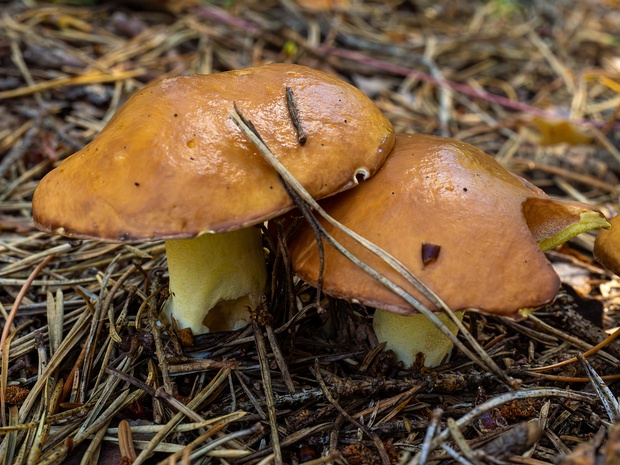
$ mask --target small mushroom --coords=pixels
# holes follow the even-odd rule
[[[248,321],[246,306],[255,307],[262,295],[266,274],[260,231],[255,226],[292,208],[292,202],[280,183],[278,176],[229,117],[234,102],[270,146],[277,147],[279,159],[316,199],[356,186],[359,175],[370,176],[379,168],[395,142],[392,126],[370,99],[354,87],[330,75],[299,65],[274,64],[211,75],[182,76],[156,81],[137,92],[120,109],[92,142],[45,176],[33,195],[33,214],[36,225],[44,231],[80,238],[127,242],[165,240],[170,278],[170,298],[164,312],[195,333],[238,328]],[[298,122],[307,138],[302,147],[287,107],[287,88],[295,97]]]
[[[594,257],[599,263],[609,270],[618,275],[620,274],[620,215],[617,215],[610,220],[611,226],[611,230],[600,230],[596,238],[594,245]]]
[[[587,229],[609,227],[601,213],[584,204],[548,198],[543,192],[521,178],[507,171],[491,157],[471,145],[456,140],[425,135],[398,135],[395,147],[383,166],[373,178],[355,189],[325,200],[322,205],[329,215],[394,256],[455,312],[473,308],[497,315],[512,315],[520,309],[540,307],[551,301],[558,291],[560,280],[541,249],[548,249]],[[450,341],[429,321],[407,303],[331,248],[326,247],[323,290],[331,296],[356,301],[375,308],[374,327],[380,341],[384,341],[406,365],[412,365],[418,353],[424,354],[426,366],[434,366],[442,362],[451,347]],[[315,285],[318,279],[319,259],[314,234],[309,227],[303,226],[289,245],[292,264],[299,277]],[[360,259],[403,288],[430,308],[438,310],[430,301],[385,263],[324,221],[327,232]],[[456,328],[445,318],[446,323],[456,334]]]

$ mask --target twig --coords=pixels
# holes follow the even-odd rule
[[[280,371],[281,375],[289,394],[294,395],[295,393],[295,387],[287,365],[285,361],[273,328],[271,324],[267,324],[265,327],[266,333],[277,365]]]
[[[107,83],[127,80],[144,74],[146,70],[138,68],[138,69],[123,71],[114,70],[104,73],[97,71],[91,71],[82,75],[76,76],[65,76],[40,82],[33,85],[19,88],[14,90],[0,91],[0,100],[25,96],[42,92],[48,90],[68,86],[74,86],[101,83]]]
[[[30,451],[28,459],[29,463],[36,463],[44,445],[48,439],[51,426],[47,419],[53,415],[58,407],[63,386],[62,378],[54,387],[50,397],[45,399],[44,405],[46,406],[44,413],[41,416],[39,429],[33,442],[33,446]],[[48,378],[48,381],[53,383],[52,378]],[[48,387],[45,392],[46,394],[50,391]]]
[[[210,453],[216,448],[235,439],[251,435],[259,435],[263,433],[264,428],[260,423],[256,423],[249,428],[241,430],[231,433],[209,443],[188,456],[190,460],[194,460]],[[240,450],[238,455],[239,457],[250,453],[244,450]]]
[[[438,408],[433,411],[430,424],[426,431],[425,437],[419,455],[419,465],[426,465],[426,461],[431,451],[431,445],[435,435],[440,423],[441,417],[443,414],[443,410],[440,408]]]
[[[598,344],[585,351],[583,354],[584,357],[587,357],[598,352],[603,348],[619,337],[620,337],[620,328],[618,328],[610,335],[604,340]],[[548,366],[542,367],[537,367],[529,369],[529,371],[538,372],[547,371],[551,369],[557,368],[574,363],[578,361],[578,357],[574,357]],[[530,314],[527,319],[531,319],[539,324],[549,326],[534,316]],[[607,353],[607,358],[613,357]]]
[[[40,130],[40,116],[36,120],[32,121],[31,125],[26,131],[24,135],[10,150],[3,158],[0,162],[0,179],[4,176],[9,167],[27,153],[31,146],[33,140]]]
[[[473,465],[483,465],[481,461],[476,457],[476,455],[467,442],[461,431],[453,418],[447,418],[447,427],[452,437],[457,445],[458,445],[461,452]],[[442,443],[442,448],[444,445]]]
[[[526,170],[533,171],[541,171],[546,173],[563,177],[601,190],[605,192],[609,192],[615,194],[619,194],[620,190],[617,186],[608,183],[589,175],[586,175],[567,170],[560,167],[543,164],[530,160],[515,158],[510,162],[510,169],[517,171],[522,171]]]
[[[159,461],[159,465],[168,465],[176,463],[179,459],[183,458],[184,461],[189,460],[190,455],[197,445],[201,444],[211,437],[215,434],[222,430],[226,425],[226,423],[219,423],[214,425],[183,448],[160,462]]]
[[[109,417],[106,423],[103,424],[94,434],[87,447],[85,452],[81,459],[81,465],[85,465],[93,463],[96,459],[98,461],[102,443],[104,440],[108,425],[112,422],[112,417]],[[123,461],[121,465],[126,465]]]
[[[327,422],[302,429],[293,433],[281,440],[281,447],[286,447],[298,443],[307,437],[313,436],[331,428],[334,424],[331,422]],[[244,461],[247,463],[251,463],[256,459],[267,456],[271,453],[271,447],[267,447],[267,448],[259,450],[244,457]]]
[[[283,464],[280,445],[278,428],[271,379],[271,375],[266,351],[266,347],[262,330],[257,321],[253,319],[252,326],[255,338],[260,367],[263,388],[265,395],[266,406],[269,419],[272,446],[274,453],[274,464],[279,465]]]
[[[94,313],[88,337],[86,343],[87,347],[82,369],[80,373],[80,380],[78,396],[78,402],[82,403],[86,403],[87,387],[90,381],[90,376],[91,370],[95,362],[96,350],[98,341],[104,326],[104,321],[101,317],[101,313],[103,308],[102,303],[107,285],[115,269],[120,256],[116,255],[107,268],[102,280],[99,298],[94,306]]]
[[[302,125],[298,114],[298,110],[294,96],[292,88],[286,87],[287,106],[289,111],[290,117],[295,128],[297,132],[297,138],[300,145],[303,146],[307,141],[307,134]]]
[[[578,358],[584,368],[602,403],[608,415],[610,422],[615,423],[620,417],[620,404],[609,388],[583,355],[579,354]]]
[[[136,459],[133,465],[140,465],[148,459],[158,443],[171,433],[174,429],[182,420],[184,416],[183,414],[179,412],[174,415],[168,422],[151,440],[148,444],[141,452]],[[227,368],[220,371],[205,388],[189,402],[186,407],[191,410],[198,408],[202,402],[216,390],[227,378],[232,369]]]
[[[133,263],[116,281],[108,293],[103,303],[102,314],[108,314],[110,337],[114,342],[118,343],[122,342],[122,338],[118,334],[116,330],[116,324],[114,320],[114,310],[112,302],[117,292],[127,279],[138,269]]]
[[[0,395],[0,409],[2,426],[6,426],[6,419],[5,396],[8,377],[9,344],[6,344],[11,327],[23,298],[34,280],[45,266],[50,262],[54,255],[48,255],[40,264],[36,266],[20,290],[11,309],[8,319],[5,321],[0,342],[0,355],[2,359]]]
[[[545,397],[560,397],[573,399],[588,403],[594,403],[593,397],[585,394],[553,388],[540,388],[542,389],[522,390],[509,392],[495,397],[475,407],[456,421],[455,424],[461,428],[471,423],[475,418],[504,404],[515,400],[522,399]],[[435,437],[430,446],[431,451],[441,445],[450,435],[450,431],[447,427]],[[420,465],[420,452],[407,464],[410,465]]]
[[[173,394],[174,392],[173,384],[171,379],[164,347],[164,343],[161,336],[162,334],[162,329],[157,320],[157,314],[158,310],[156,305],[157,301],[155,297],[159,283],[155,279],[150,287],[151,294],[145,302],[148,308],[147,317],[149,328],[149,330],[153,336],[157,358],[158,360],[164,387],[169,394]]]

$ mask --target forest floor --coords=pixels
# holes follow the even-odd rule
[[[512,0],[443,1],[269,0],[82,2],[71,4],[4,0],[0,17],[0,310],[6,323],[0,344],[0,464],[103,463],[151,463],[298,463],[399,464],[456,463],[453,455],[470,464],[588,465],[620,463],[620,342],[613,340],[620,326],[620,280],[592,260],[594,233],[588,233],[547,254],[564,283],[556,302],[520,320],[472,313],[463,320],[493,364],[455,350],[449,363],[433,369],[405,369],[383,353],[372,333],[372,309],[324,297],[318,309],[312,289],[299,283],[292,291],[301,311],[277,290],[269,297],[271,318],[235,332],[213,333],[184,340],[167,326],[157,324],[157,301],[167,284],[164,243],[122,244],[72,240],[38,231],[32,222],[31,199],[39,180],[57,164],[92,140],[128,96],[155,78],[192,73],[212,73],[272,62],[300,63],[339,76],[370,96],[398,131],[449,136],[479,147],[550,195],[590,203],[611,218],[620,207],[620,4],[615,0],[531,2]],[[282,267],[275,267],[273,282],[289,282]]]

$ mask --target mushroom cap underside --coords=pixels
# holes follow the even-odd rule
[[[207,232],[221,232],[249,226],[279,215],[292,207],[292,202],[280,184],[278,176],[229,117],[234,101],[245,117],[251,121],[276,156],[315,198],[321,198],[355,186],[357,174],[372,175],[380,166],[394,144],[393,128],[374,103],[356,88],[328,74],[299,65],[273,64],[217,74],[181,76],[157,81],[136,92],[118,111],[97,137],[83,149],[68,158],[43,178],[33,197],[34,221],[40,229],[76,237],[129,241],[191,237]],[[286,93],[287,86],[293,91],[301,126],[307,135],[307,142],[302,147],[288,111]]]
[[[333,218],[390,253],[455,311],[470,308],[503,315],[513,314],[520,309],[538,307],[550,302],[558,291],[560,280],[537,243],[546,234],[556,234],[572,221],[579,221],[580,212],[597,212],[586,205],[548,198],[544,193],[505,169],[491,157],[471,145],[452,139],[417,134],[398,135],[395,147],[383,166],[373,178],[355,189],[325,200],[321,204]],[[330,247],[326,245],[323,289],[327,294],[402,314],[416,313],[413,308]],[[315,285],[318,277],[318,254],[313,232],[309,227],[303,225],[289,245],[291,259],[295,270],[301,278]],[[352,253],[434,310],[433,305],[385,263],[322,220],[323,226]],[[435,254],[425,265],[422,254],[423,246]],[[528,204],[532,217],[526,218],[523,206]],[[542,237],[534,238],[531,229]]]

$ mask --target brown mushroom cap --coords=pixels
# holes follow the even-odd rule
[[[356,174],[372,175],[380,166],[394,144],[393,128],[371,100],[356,88],[328,74],[298,65],[273,64],[212,75],[183,76],[161,80],[146,86],[130,98],[95,139],[83,149],[67,159],[41,181],[33,197],[34,221],[41,230],[79,237],[132,241],[192,237],[204,232],[223,232],[248,226],[276,216],[292,207],[291,201],[278,181],[278,176],[229,117],[234,101],[285,165],[313,196],[321,198],[354,186]],[[287,109],[286,86],[293,90],[302,127],[307,134],[307,143],[301,146]]]
[[[608,230],[601,230],[597,235],[594,246],[594,256],[596,260],[606,268],[616,274],[620,274],[620,215],[617,215],[610,220],[612,227]]]
[[[324,201],[321,206],[335,219],[393,255],[455,311],[471,308],[504,315],[512,314],[521,309],[541,306],[553,300],[561,282],[536,241],[562,232],[570,221],[579,221],[579,211],[594,215],[602,225],[607,225],[603,216],[586,205],[550,199],[538,189],[507,171],[492,158],[471,145],[456,140],[425,135],[397,135],[396,146],[377,175],[357,188]],[[326,247],[323,289],[328,294],[402,314],[416,313],[412,307],[366,274],[331,247]],[[305,226],[290,244],[290,256],[297,274],[308,282],[316,283],[319,268],[317,248],[312,230]],[[336,230],[333,226],[323,223],[327,231],[358,257],[432,308],[430,302],[387,265]],[[540,236],[536,239],[530,229]],[[429,255],[422,257],[424,249]]]

